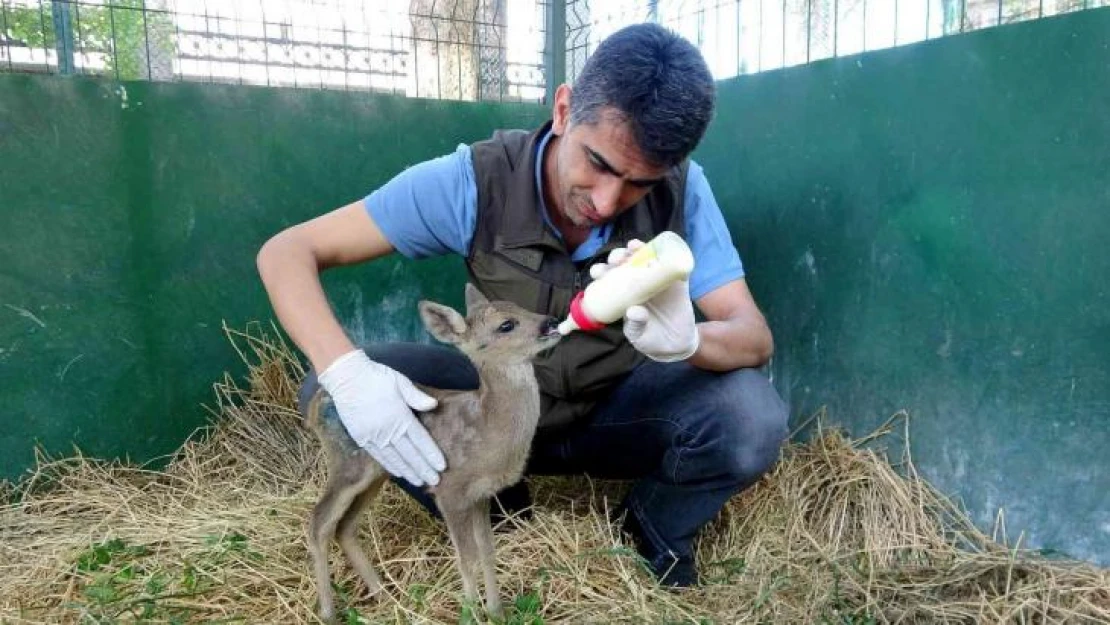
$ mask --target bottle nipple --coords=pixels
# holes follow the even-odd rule
[[[564,336],[575,330],[580,330],[588,332],[595,332],[605,327],[605,323],[600,323],[591,318],[583,309],[582,304],[583,297],[585,296],[585,291],[580,291],[575,295],[570,304],[570,313],[567,319],[560,323],[558,327],[560,333]]]

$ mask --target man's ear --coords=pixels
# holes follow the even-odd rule
[[[560,136],[564,134],[569,126],[571,98],[571,87],[564,82],[556,89],[552,113],[552,133],[556,136]]]
[[[418,303],[419,314],[426,329],[433,337],[442,342],[452,344],[458,344],[468,329],[465,319],[456,311],[449,307],[429,301],[423,300]]]
[[[480,290],[471,283],[467,281],[465,288],[465,303],[468,314],[473,311],[476,306],[488,303],[488,299],[482,294]]]

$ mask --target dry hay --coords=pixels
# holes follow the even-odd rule
[[[808,442],[791,444],[773,473],[731,502],[703,534],[698,555],[706,585],[678,592],[659,588],[606,516],[625,485],[577,478],[532,479],[536,513],[531,520],[508,519],[497,534],[500,577],[510,623],[661,622],[861,623],[1073,623],[1110,622],[1110,572],[1091,565],[1042,557],[980,533],[956,507],[919,478],[905,450],[896,466],[872,443],[891,434],[901,414],[867,438],[852,441],[836,430],[821,430]],[[161,472],[81,457],[50,459],[40,455],[35,474],[17,485],[3,484],[6,505],[0,509],[0,622],[314,622],[314,593],[303,534],[304,523],[321,483],[321,457],[294,410],[295,383],[304,374],[286,343],[254,326],[227,334],[249,368],[249,384],[242,388],[229,376],[216,385],[215,424],[185,444]],[[389,591],[377,599],[365,599],[350,567],[340,565],[338,582],[346,622],[471,622],[485,617],[460,603],[460,585],[445,530],[396,488],[387,488],[361,536]]]

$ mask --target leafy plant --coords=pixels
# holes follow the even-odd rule
[[[67,11],[75,48],[84,52],[105,54],[106,72],[124,80],[144,78],[155,72],[153,65],[165,65],[164,59],[172,58],[175,46],[174,37],[176,30],[171,14],[166,11],[148,7],[144,0],[115,0],[107,6],[101,6],[69,2],[53,2],[42,0],[35,6],[5,5],[0,15],[0,30],[8,41],[34,48],[52,49],[56,47],[59,34],[55,26],[54,11]]]

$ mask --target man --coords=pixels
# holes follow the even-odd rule
[[[697,583],[693,539],[733,495],[752,484],[774,464],[786,433],[787,409],[764,375],[756,371],[772,354],[772,336],[746,285],[741,261],[701,168],[688,160],[711,119],[715,96],[714,81],[697,49],[657,25],[641,24],[616,32],[596,49],[572,88],[562,84],[555,94],[552,119],[537,132],[509,131],[408,169],[368,197],[277,234],[258,253],[258,267],[279,321],[313,365],[351,436],[419,499],[419,486],[437,483],[445,459],[412,412],[435,406],[411,381],[461,389],[477,385],[473,368],[455,352],[439,346],[398,344],[356,349],[330,310],[317,274],[326,268],[376,259],[396,250],[413,259],[453,252],[465,256],[470,279],[488,296],[564,318],[573,295],[625,253],[629,244],[668,229],[683,235],[695,253],[696,267],[689,282],[679,282],[643,306],[629,309],[625,320],[596,333],[574,332],[536,363],[544,410],[528,469],[535,474],[590,474],[598,477],[636,480],[622,506],[625,527],[662,583],[681,587]],[[498,499],[526,506],[526,494],[518,487]],[[317,379],[310,374],[304,393],[316,388]],[[694,302],[706,319],[696,324]]]

